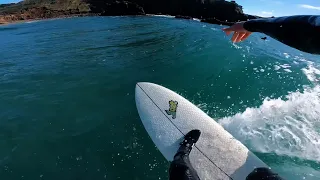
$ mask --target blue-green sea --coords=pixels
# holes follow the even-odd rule
[[[223,26],[202,23],[197,21],[160,17],[144,16],[146,17],[89,17],[48,20],[0,26],[0,180],[7,180],[86,180],[113,179],[152,180],[167,179],[169,164],[157,149],[144,129],[135,106],[134,92],[136,83],[142,81],[153,82],[169,88],[183,96],[198,106],[244,144],[275,171],[288,180],[314,180],[320,177],[320,56],[310,55],[291,48],[269,37],[265,41],[260,39],[265,35],[256,33],[243,42],[235,45],[221,30]]]

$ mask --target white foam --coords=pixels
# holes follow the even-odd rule
[[[308,61],[307,60],[303,58],[300,58],[299,61],[304,62]]]
[[[161,15],[149,14],[145,14],[148,16],[162,17],[170,18],[174,18],[176,16],[166,15]]]
[[[293,72],[289,69],[282,69],[285,71],[291,73],[289,72]]]
[[[283,53],[284,56],[285,54],[285,58],[290,58],[290,55],[287,53]]]
[[[41,20],[34,20],[30,21],[24,22],[28,24],[33,23],[39,22]]]
[[[210,29],[216,31],[219,29],[213,28]]]
[[[218,121],[223,127],[239,140],[244,143],[255,152],[269,153],[273,153],[306,159],[320,161],[320,135],[317,129],[320,129],[320,85],[313,88],[306,88],[303,93],[297,92],[290,93],[286,97],[287,100],[266,98],[260,107],[256,108],[247,108],[243,113],[239,113],[233,116],[223,118]]]
[[[318,82],[320,79],[320,70],[314,67],[312,62],[309,62],[309,64],[306,68],[302,68],[302,70],[307,77],[311,82]]]
[[[288,68],[292,67],[288,64],[282,64],[284,65],[280,65],[280,67],[284,68]]]
[[[274,65],[274,70],[276,70],[276,71],[280,69],[281,69],[281,67],[277,65]]]

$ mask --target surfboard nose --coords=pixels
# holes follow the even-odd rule
[[[144,86],[148,84],[152,84],[154,83],[144,82],[138,82],[137,81],[136,86]]]
[[[148,83],[146,82],[137,82],[135,88],[135,93],[137,96],[138,91],[143,91],[143,87],[146,87]]]
[[[141,85],[142,87],[145,82],[137,82],[136,84],[135,91],[138,91],[136,90],[141,89]]]
[[[157,84],[146,82],[139,82],[137,83],[136,84],[136,89],[139,88],[144,89],[144,87],[151,87]]]

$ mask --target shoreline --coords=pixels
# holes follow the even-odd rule
[[[28,23],[41,21],[50,20],[63,19],[67,18],[82,17],[88,17],[92,16],[96,17],[100,17],[102,16],[98,14],[89,13],[85,14],[80,14],[68,15],[64,15],[56,17],[44,18],[38,18],[22,20],[10,21],[0,21],[0,27],[12,24]],[[228,22],[224,23],[223,21],[216,20],[213,22],[207,19],[202,19],[194,18],[190,16],[190,19],[182,18],[178,17],[180,16],[170,15],[152,14],[147,14],[141,16],[145,16],[161,17],[170,18],[183,19],[196,21],[204,23],[214,24],[221,25],[229,25],[229,26],[235,22]],[[106,17],[113,17],[111,16],[103,16]],[[142,15],[133,15],[136,16],[140,16]],[[125,15],[123,16],[127,16],[129,15]]]
[[[0,21],[0,26],[3,26],[13,24],[27,23],[34,22],[49,20],[62,19],[78,17],[83,17],[96,16],[100,16],[97,14],[93,14],[87,13],[89,14],[80,14],[68,15],[64,15],[55,17],[45,18],[37,18],[21,20],[11,21]]]

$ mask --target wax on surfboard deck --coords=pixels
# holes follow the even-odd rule
[[[135,91],[135,99],[139,115],[146,130],[156,146],[168,161],[172,161],[181,141],[186,133],[193,129],[199,129],[202,133],[198,141],[192,150],[190,156],[191,163],[196,170],[201,180],[245,180],[248,175],[257,167],[268,167],[242,144],[237,140],[222,127],[205,113],[193,104],[181,96],[170,90],[162,86],[150,83],[143,82],[137,83]]]

